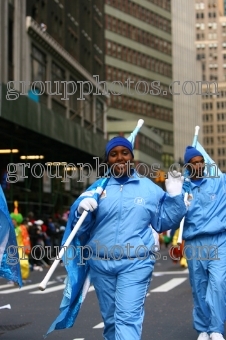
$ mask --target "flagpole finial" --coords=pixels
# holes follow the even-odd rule
[[[134,149],[135,139],[138,133],[144,122],[144,120],[143,119],[139,119],[135,128],[128,138],[127,138],[131,143]]]
[[[195,129],[195,136],[198,136],[199,131],[200,127],[201,126],[196,126]]]
[[[143,119],[139,119],[137,125],[140,129],[141,128],[144,122],[144,120]]]

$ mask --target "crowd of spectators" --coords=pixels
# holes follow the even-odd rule
[[[25,225],[29,234],[31,247],[31,251],[29,257],[30,270],[43,270],[43,266],[48,267],[50,266],[58,254],[60,250],[61,241],[64,233],[67,221],[68,216],[68,212],[65,212],[62,216],[58,215],[54,216],[42,216],[36,219],[33,213],[29,211],[27,218],[24,218],[23,224]]]

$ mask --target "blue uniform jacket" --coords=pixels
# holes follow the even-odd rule
[[[98,207],[94,212],[90,212],[78,233],[81,236],[88,233],[88,246],[92,248],[93,254],[107,258],[113,252],[115,257],[119,256],[120,258],[130,257],[143,256],[147,249],[153,249],[154,241],[150,225],[159,233],[169,229],[178,229],[181,220],[186,212],[183,195],[171,197],[149,179],[138,175],[135,173],[122,185],[113,177],[110,178],[105,190],[100,198]],[[87,196],[87,192],[83,194]]]
[[[204,178],[199,186],[194,182],[196,181],[191,182],[191,192],[194,198],[189,202],[191,203],[188,209],[185,219],[183,234],[183,239],[188,240],[200,235],[206,235],[217,234],[226,231],[226,190],[225,175],[221,174],[220,177],[210,178]]]

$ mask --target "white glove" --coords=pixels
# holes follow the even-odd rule
[[[170,196],[174,196],[178,195],[182,193],[182,189],[184,178],[184,176],[181,176],[181,173],[175,170],[172,172],[168,172],[168,179],[165,180],[165,184],[166,188],[167,191]]]
[[[98,206],[97,202],[94,198],[88,197],[89,198],[84,198],[80,203],[77,210],[78,210],[79,214],[82,214],[84,210],[93,212],[97,207]]]

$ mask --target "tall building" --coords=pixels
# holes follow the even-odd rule
[[[201,95],[197,95],[194,91],[198,84],[196,82],[202,80],[201,65],[200,61],[196,61],[195,30],[195,0],[186,1],[172,0],[171,4],[172,8],[172,17],[173,55],[173,80],[175,83],[174,90],[176,94],[173,96],[174,130],[174,158],[176,162],[183,163],[183,157],[186,145],[191,145],[195,130],[195,126],[202,126]],[[199,139],[202,143],[202,129],[200,129]]]
[[[217,82],[226,80],[226,70],[223,69],[223,57],[224,41],[222,28],[224,27],[224,23],[220,21],[224,13],[223,0],[214,1],[206,0],[201,2],[196,0],[196,37],[197,59],[201,61],[202,65],[202,80],[211,81],[217,81]]]
[[[226,171],[225,133],[226,129],[226,104],[225,100],[226,94],[226,18],[224,15],[224,4],[223,0],[214,1],[206,0],[201,1],[196,1],[196,39],[197,59],[201,61],[202,65],[202,79],[204,83],[203,87],[202,104],[203,134],[203,144],[206,150],[218,165],[222,172]]]
[[[102,94],[101,89],[93,75],[97,74],[101,77],[105,77],[104,56],[104,17],[103,4],[101,0],[86,1],[46,0],[30,0],[26,1],[14,0],[8,0],[0,2],[0,127],[1,131],[0,148],[0,161],[1,181],[11,210],[16,199],[24,214],[33,209],[36,214],[57,212],[61,209],[67,209],[88,183],[89,170],[82,168],[82,163],[88,163],[95,167],[94,156],[102,157],[106,140],[106,96]],[[21,167],[13,165],[9,168],[9,163],[13,164],[24,163]],[[66,175],[75,177],[64,181]],[[70,171],[66,165],[71,162]],[[51,175],[46,175],[47,170],[51,171]],[[7,183],[6,177],[11,173]],[[85,175],[80,179],[83,170]]]
[[[171,21],[171,8],[170,1],[156,0],[121,0],[117,1],[109,0],[105,0],[105,37],[106,53],[105,57],[106,69],[106,78],[108,87],[111,93],[108,100],[108,107],[107,116],[109,129],[112,131],[112,121],[122,125],[129,121],[136,121],[141,118],[144,119],[146,127],[151,128],[152,132],[149,138],[148,145],[154,142],[155,137],[154,133],[163,139],[162,152],[162,162],[165,169],[174,162],[173,135],[173,104],[172,95],[169,93],[168,88],[172,81],[172,44]],[[154,158],[155,153],[153,148],[149,148],[149,161]],[[142,157],[137,161],[144,162],[144,158]]]

